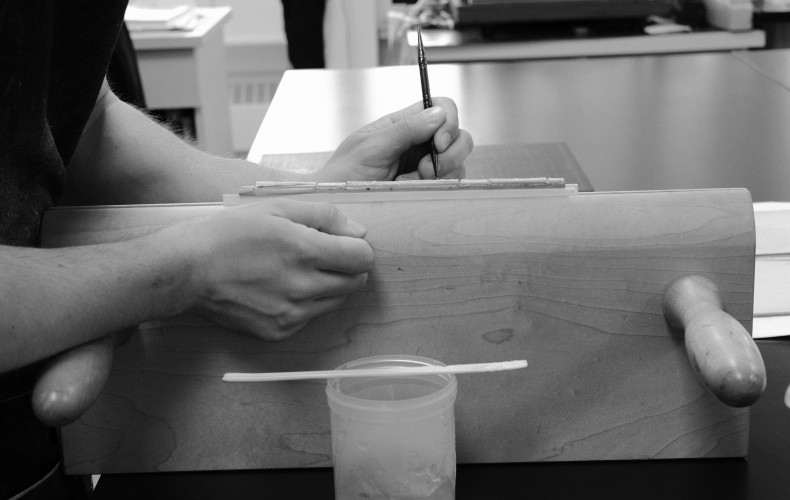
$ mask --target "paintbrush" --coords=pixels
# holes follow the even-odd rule
[[[418,61],[424,109],[432,108],[432,102],[428,75],[427,62],[425,55],[423,42],[419,25],[418,27],[418,43],[417,47]],[[438,178],[438,155],[433,138],[429,142],[430,152],[435,178]]]

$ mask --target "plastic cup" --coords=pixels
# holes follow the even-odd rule
[[[457,390],[456,378],[453,374],[416,376],[329,379],[326,390],[330,408],[335,492],[336,499],[454,499],[456,471],[454,406]],[[437,361],[423,357],[394,355],[370,357],[349,362],[336,369],[406,366],[444,365]]]

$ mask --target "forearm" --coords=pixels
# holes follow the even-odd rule
[[[157,317],[164,317],[179,313],[189,306],[188,282],[189,266],[185,258],[174,253],[154,235],[130,241],[113,244],[55,249],[39,249],[0,247],[0,268],[4,269],[0,285],[0,372],[21,366],[115,331]]]
[[[253,184],[260,180],[300,180],[300,175],[232,158],[221,158],[202,152],[178,137],[140,111],[121,101],[105,85],[75,155],[68,166],[68,187],[62,204],[72,205],[101,204],[173,203],[219,201],[223,194],[237,192],[240,186]]]

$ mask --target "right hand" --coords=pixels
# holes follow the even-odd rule
[[[373,263],[373,250],[364,239],[367,230],[357,223],[350,221],[333,205],[321,203],[308,203],[289,200],[276,200],[224,209],[220,214],[193,220],[166,229],[159,234],[166,237],[163,244],[182,243],[184,250],[192,255],[189,294],[193,299],[186,308],[219,325],[266,340],[280,340],[290,336],[304,327],[314,318],[341,305],[347,296],[363,287]]]
[[[432,109],[424,109],[422,101],[416,102],[410,106],[387,115],[357,130],[341,143],[322,169],[315,174],[316,181],[380,180],[394,180],[398,171],[410,172],[399,177],[398,180],[433,179],[434,173],[426,141],[433,140],[439,155],[439,178],[463,178],[465,174],[464,162],[473,150],[473,141],[469,132],[459,128],[458,111],[454,100],[443,97],[434,97]]]

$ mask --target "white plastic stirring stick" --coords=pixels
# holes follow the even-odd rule
[[[228,382],[261,382],[295,380],[340,378],[386,376],[416,376],[430,374],[445,374],[474,373],[509,370],[519,369],[527,366],[527,360],[516,360],[512,361],[472,364],[463,364],[444,366],[385,367],[375,368],[313,371],[256,373],[225,373],[222,380]]]

